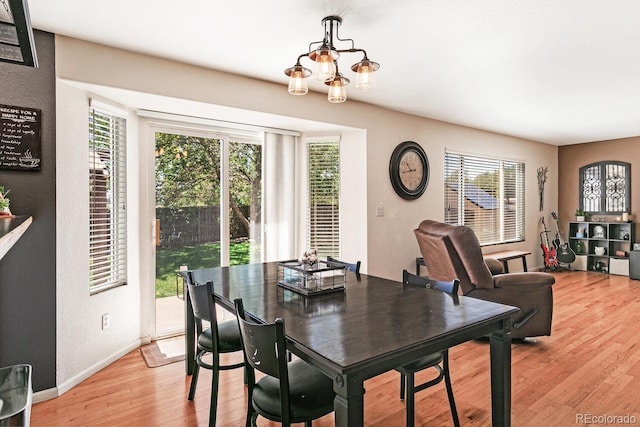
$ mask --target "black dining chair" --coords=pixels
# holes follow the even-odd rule
[[[213,294],[213,283],[210,281],[203,285],[194,282],[190,271],[187,276],[187,285],[189,297],[191,301],[196,325],[197,347],[188,400],[192,401],[195,395],[200,367],[212,370],[212,379],[210,405],[209,426],[215,426],[217,410],[217,400],[219,377],[219,371],[239,368],[246,366],[244,362],[227,365],[220,365],[220,354],[243,351],[238,324],[236,319],[218,323]],[[212,364],[205,362],[202,357],[211,352],[212,358]],[[211,323],[209,328],[203,330],[203,320]]]
[[[273,323],[258,324],[248,321],[242,301],[239,297],[234,301],[247,368],[248,395],[246,427],[254,426],[258,415],[280,423],[287,427],[292,423],[304,423],[306,427],[311,427],[312,421],[332,412],[335,394],[333,390],[333,380],[314,367],[299,359],[289,362],[287,357],[285,323],[280,317]],[[255,382],[255,369],[265,374],[259,381]]]
[[[348,270],[353,272],[357,274],[359,274],[361,263],[361,261],[357,261],[354,263],[347,262],[345,261],[339,260],[330,256],[327,256],[326,261],[328,265],[332,265],[345,267]]]
[[[417,360],[395,369],[401,373],[400,382],[400,399],[405,401],[405,391],[407,396],[406,401],[406,425],[413,427],[415,423],[415,393],[440,383],[444,380],[454,425],[457,427],[460,425],[455,403],[451,382],[449,366],[448,349],[441,352],[431,354],[424,356]],[[402,284],[409,286],[416,286],[424,288],[429,288],[455,295],[458,293],[459,281],[456,279],[450,282],[436,281],[410,273],[406,270],[403,270]],[[428,368],[433,368],[439,373],[436,377],[424,383],[415,385],[415,374]]]

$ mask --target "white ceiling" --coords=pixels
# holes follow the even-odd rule
[[[280,83],[286,91],[287,78],[282,71],[294,65],[298,55],[307,51],[309,43],[322,39],[321,19],[329,14],[343,17],[340,37],[354,39],[356,48],[365,49],[370,59],[380,63],[375,91],[359,92],[349,66],[361,59],[357,54],[344,54],[339,61],[345,76],[353,80],[347,91],[350,98],[425,117],[559,145],[640,135],[640,1],[636,0],[300,0],[28,0],[33,28]],[[314,81],[309,89],[325,92],[325,86]]]

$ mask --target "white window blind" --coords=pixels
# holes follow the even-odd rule
[[[445,157],[445,223],[465,225],[473,229],[482,245],[520,241],[524,240],[525,209],[524,186],[525,165],[521,162],[446,152]]]
[[[340,257],[339,186],[340,180],[339,169],[339,142],[308,142],[308,185],[307,234],[307,244],[309,249],[317,249],[319,257],[333,256]]]
[[[91,293],[97,292],[127,283],[126,203],[126,118],[93,108],[89,109],[89,196],[90,226],[89,234],[90,244],[90,271],[89,284]]]

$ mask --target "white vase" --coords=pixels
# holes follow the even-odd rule
[[[585,216],[576,216],[576,221],[581,222],[585,221]]]

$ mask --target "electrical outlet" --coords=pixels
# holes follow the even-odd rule
[[[105,330],[109,328],[110,324],[110,317],[109,313],[106,313],[102,315],[102,330]]]

